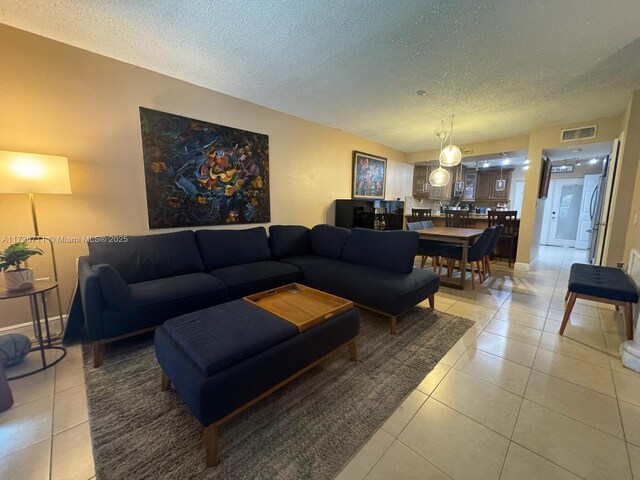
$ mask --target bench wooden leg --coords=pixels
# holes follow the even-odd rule
[[[212,424],[204,428],[204,438],[206,458],[206,464],[208,467],[215,466],[219,464],[218,451],[218,427],[216,424]]]
[[[570,317],[571,312],[574,306],[576,299],[576,293],[570,292],[569,296],[561,326],[559,333],[559,335],[563,335],[565,329]]]
[[[171,385],[171,382],[168,377],[163,370],[161,373],[161,391],[168,391]]]
[[[397,317],[395,316],[391,316],[390,319],[390,331],[391,335],[396,335],[397,333]]]
[[[97,368],[101,366],[104,360],[104,353],[105,348],[104,344],[99,341],[93,341],[93,346],[94,368]]]
[[[350,359],[355,362],[358,358],[357,345],[357,340],[353,339],[348,345],[349,350],[350,354]]]
[[[568,299],[570,294],[570,292],[568,289],[567,292],[565,296],[565,303]]]
[[[435,294],[429,297],[429,305],[431,309],[434,309],[435,307]]]
[[[625,305],[625,320],[626,326],[627,340],[633,340],[633,310],[632,303],[628,302]]]

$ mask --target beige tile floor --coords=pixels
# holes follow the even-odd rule
[[[584,251],[544,246],[528,273],[515,272],[502,263],[492,263],[492,277],[474,291],[460,291],[444,288],[436,295],[436,308],[476,322],[363,448],[355,455],[338,476],[339,480],[370,479],[575,479],[640,480],[640,375],[621,366],[618,349],[625,337],[623,319],[609,306],[583,301],[577,303],[564,337],[557,336],[562,317],[569,270],[571,263],[585,261]]]
[[[580,301],[564,338],[557,335],[570,264],[584,260],[584,252],[546,246],[528,273],[517,273],[502,263],[492,263],[493,276],[474,291],[460,291],[444,288],[437,294],[436,308],[476,322],[339,474],[340,479],[615,479],[640,479],[640,375],[622,367],[617,350],[625,335],[622,320],[608,307]],[[92,479],[94,474],[79,346],[72,346],[66,359],[54,368],[10,383],[15,399],[14,407],[0,415],[0,479]]]

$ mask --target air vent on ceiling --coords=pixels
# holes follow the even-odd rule
[[[597,131],[597,126],[593,126],[581,127],[578,128],[562,130],[561,135],[561,142],[595,138]]]

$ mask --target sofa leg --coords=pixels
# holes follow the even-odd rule
[[[391,316],[390,319],[390,331],[391,335],[396,335],[397,333],[397,317],[395,316]]]
[[[104,358],[104,353],[105,348],[104,344],[99,341],[93,341],[94,368],[99,368],[103,364]]]
[[[435,307],[435,294],[429,297],[429,305],[431,309],[434,309]]]
[[[218,427],[216,424],[212,424],[204,428],[204,438],[206,458],[206,465],[209,467],[219,465],[218,450]]]
[[[358,360],[357,342],[358,341],[354,338],[348,345],[350,356],[351,361],[355,361],[354,362]]]
[[[632,303],[628,302],[625,305],[625,318],[626,328],[627,340],[633,340],[633,310]]]
[[[161,391],[168,391],[171,385],[171,381],[170,380],[164,371],[162,371],[161,374]]]
[[[577,297],[576,293],[570,292],[568,302],[565,308],[565,311],[561,326],[560,328],[559,335],[563,335],[567,324],[569,320],[571,312],[574,306]]]

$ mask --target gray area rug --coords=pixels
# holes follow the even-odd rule
[[[110,358],[98,370],[92,367],[90,346],[84,348],[84,363],[90,424],[96,472],[98,480],[115,479],[332,479],[474,322],[444,313],[416,307],[398,319],[398,336],[389,335],[388,319],[361,309],[361,332],[358,340],[359,362],[350,362],[347,348],[223,425],[220,430],[219,450],[221,465],[206,469],[201,426],[190,414],[174,390],[160,392],[160,369],[156,362],[150,336],[116,348],[126,350]]]

